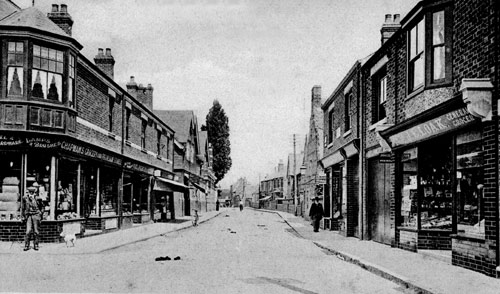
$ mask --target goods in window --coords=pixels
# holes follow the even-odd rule
[[[16,177],[5,177],[2,182],[2,189],[0,195],[0,220],[20,220],[20,206],[19,179]]]

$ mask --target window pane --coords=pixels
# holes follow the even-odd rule
[[[445,78],[445,46],[442,46],[434,48],[433,63],[433,76],[434,80],[437,80]]]
[[[73,90],[73,88],[74,80],[70,78],[69,80],[68,87],[68,99],[69,105],[70,107],[74,107]]]
[[[42,58],[41,61],[41,69],[48,70],[48,60],[44,58]]]
[[[9,42],[8,45],[8,52],[15,52],[16,50],[16,43],[14,42]]]
[[[17,42],[16,45],[16,52],[19,53],[23,53],[24,49],[24,44],[21,42]]]
[[[41,56],[45,58],[48,58],[48,48],[44,47],[41,47]]]
[[[413,59],[416,55],[416,49],[417,51],[416,43],[417,45],[416,38],[416,27],[410,31],[410,59]]]
[[[11,65],[16,65],[16,54],[12,53],[9,53],[8,56],[8,64]]]
[[[47,85],[47,73],[43,71],[35,70],[33,70],[32,73],[32,89],[31,96],[37,98],[45,98],[46,89]]]
[[[424,51],[425,29],[424,31],[424,20],[423,20],[419,22],[417,26],[417,54]]]
[[[34,57],[33,60],[33,67],[38,68],[42,67],[41,66],[41,62],[40,57]]]
[[[62,75],[63,71],[63,63],[61,62],[56,62],[56,71],[57,73],[61,73]]]
[[[33,51],[34,56],[41,56],[40,47],[41,46],[35,45],[34,44]]]
[[[49,50],[49,59],[54,60],[56,59],[56,50],[50,49]]]
[[[23,95],[23,68],[21,67],[9,67],[8,70],[8,83],[7,87],[8,91],[8,95]]]
[[[379,104],[381,104],[385,102],[386,100],[386,93],[387,79],[384,75],[383,79],[382,77],[379,84],[380,89],[379,98]]]
[[[47,99],[53,100],[56,101],[62,101],[62,92],[61,94],[62,86],[62,76],[58,74],[48,73],[49,88],[48,91]]]
[[[61,51],[56,51],[57,53],[57,58],[56,56],[57,61],[58,61],[62,62],[63,60],[63,52]]]
[[[49,71],[55,72],[56,70],[56,62],[52,60],[49,60]]]
[[[433,14],[433,44],[435,45],[444,43],[444,11],[440,11]]]
[[[414,61],[413,68],[413,90],[423,84],[424,76],[424,67],[423,56],[422,54],[419,58]]]

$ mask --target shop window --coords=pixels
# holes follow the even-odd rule
[[[418,176],[417,147],[406,150],[403,152],[401,157],[402,171],[402,188],[401,211],[401,218],[399,225],[407,227],[417,228],[417,223],[418,217],[417,213],[418,201],[418,185],[417,187]]]
[[[124,214],[131,214],[133,205],[132,203],[133,195],[133,185],[132,181],[131,176],[130,174],[125,174],[124,176],[123,191],[123,198],[122,209]]]
[[[7,65],[7,96],[23,96],[24,74],[24,42],[8,42]]]
[[[33,186],[38,188],[37,193],[43,204],[44,208],[43,219],[47,219],[50,215],[54,215],[50,210],[50,203],[51,197],[55,197],[50,194],[51,189],[50,185],[51,167],[51,156],[43,153],[30,153],[27,157],[26,187],[30,187]]]
[[[76,58],[72,55],[70,53],[69,58],[69,66],[68,87],[68,106],[72,108],[75,108],[75,93],[74,95],[75,87],[75,82],[76,72],[75,68],[76,64]]]
[[[0,152],[0,221],[16,220],[20,220],[21,194],[21,175],[22,171],[21,167],[22,157],[21,153],[9,152]]]
[[[483,161],[481,133],[476,131],[471,131],[457,135],[456,144],[456,159],[457,177],[456,190],[458,201],[458,224],[457,228],[458,232],[463,232],[473,234],[480,234],[484,235],[484,216],[485,216],[483,195],[484,189],[483,166]]]
[[[77,195],[77,185],[78,163],[72,160],[61,158],[58,163],[58,172],[56,208],[56,218],[59,220],[79,218],[80,217],[77,213],[78,202]]]
[[[387,78],[386,71],[385,67],[377,72],[373,77],[373,83],[374,95],[373,104],[372,119],[372,123],[375,123],[385,118],[386,116],[387,87]]]
[[[89,165],[82,165],[81,176],[80,189],[84,203],[83,210],[83,217],[94,216],[98,216],[97,197],[97,168]]]
[[[101,216],[112,216],[117,215],[118,185],[119,173],[107,168],[100,168],[100,181],[99,185],[100,191],[100,196]]]
[[[49,100],[62,102],[62,85],[63,63],[63,52],[55,49],[34,45],[33,48],[33,59],[32,82],[32,87],[31,96],[35,98],[40,98]]]
[[[451,32],[452,18],[452,12],[450,6],[438,11],[431,11],[425,12],[421,20],[410,29],[408,36],[408,84],[410,93],[423,86],[437,85],[451,82],[451,64],[452,36]]]
[[[421,204],[420,211],[420,215],[421,229],[442,229],[451,230],[452,226],[452,205],[453,201],[452,186],[452,153],[451,138],[446,137],[433,140],[421,146],[420,159],[422,164],[419,168]]]
[[[132,201],[133,207],[133,213],[147,213],[148,211],[148,189],[149,179],[147,178],[143,178],[137,177],[137,180],[133,186],[133,203]]]

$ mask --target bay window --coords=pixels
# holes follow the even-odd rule
[[[32,89],[31,96],[35,98],[39,98],[62,102],[62,87],[63,61],[63,52],[58,50],[36,45],[33,45],[33,59],[32,82]]]

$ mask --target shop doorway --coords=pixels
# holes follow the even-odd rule
[[[378,159],[368,160],[368,210],[369,232],[372,240],[384,244],[390,245],[393,233],[391,229],[390,206],[390,164],[382,162]]]

